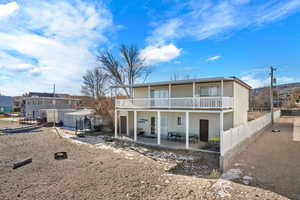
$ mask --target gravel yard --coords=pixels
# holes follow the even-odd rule
[[[224,198],[237,199],[283,199],[285,198],[271,192],[239,183],[230,181],[232,174],[223,174],[221,178],[217,169],[218,155],[210,155],[198,152],[174,152],[147,148],[130,144],[117,142],[108,142],[98,137],[74,138],[60,138],[51,128],[44,128],[34,132],[0,136],[0,200],[17,199],[48,199],[52,200],[67,199],[191,199],[220,199]],[[32,156],[33,162],[17,169],[12,169],[13,163],[24,159]],[[53,153],[65,150],[68,154],[68,160],[54,160]]]
[[[300,120],[300,117],[281,117],[274,125],[274,126],[267,129],[265,131],[261,136],[257,138],[255,142],[249,145],[247,149],[236,157],[234,167],[238,168],[252,177],[256,187],[262,187],[292,199],[300,200],[300,141],[293,141],[293,124],[294,120]],[[280,132],[272,132],[273,129],[280,130]]]

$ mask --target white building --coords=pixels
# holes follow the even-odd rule
[[[117,99],[115,107],[115,137],[123,136],[132,138],[136,142],[156,144],[159,145],[180,147],[190,149],[198,149],[203,147],[210,141],[221,141],[220,133],[231,128],[247,123],[247,114],[249,106],[249,92],[251,88],[248,84],[235,77],[217,77],[200,79],[160,82],[141,84],[137,84],[133,86],[133,99]]]

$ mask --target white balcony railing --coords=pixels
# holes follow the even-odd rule
[[[233,98],[231,97],[194,97],[196,98],[190,97],[184,97],[182,98],[147,98],[125,99],[117,99],[116,102],[116,108],[186,108],[207,109],[224,109],[233,108]]]

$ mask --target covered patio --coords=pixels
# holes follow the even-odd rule
[[[116,122],[115,137],[133,140],[138,143],[149,145],[167,147],[174,149],[183,149],[196,150],[207,149],[209,137],[213,138],[217,135],[219,135],[219,131],[223,129],[223,120],[224,111],[214,111],[210,110],[206,111],[200,110],[202,111],[166,110],[128,110],[126,112],[122,109],[121,113],[116,112]],[[200,128],[202,121],[207,121],[207,137],[203,139],[203,129],[200,130]],[[211,127],[209,131],[208,123],[211,123]],[[214,132],[211,132],[212,128]]]

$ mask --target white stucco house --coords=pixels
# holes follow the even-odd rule
[[[133,87],[133,97],[129,99],[116,99],[115,112],[115,137],[127,137],[137,142],[146,143],[165,146],[190,149],[198,149],[203,147],[210,141],[215,141],[219,142],[222,138],[220,133],[231,128],[247,123],[247,114],[249,107],[249,92],[251,88],[248,84],[235,77],[214,77],[197,79],[136,84]]]

